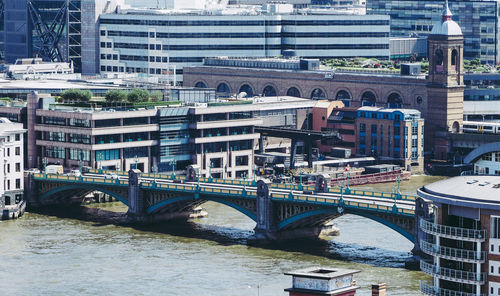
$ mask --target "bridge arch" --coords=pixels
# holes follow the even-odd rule
[[[173,204],[180,202],[187,202],[185,203],[191,202],[198,205],[205,202],[212,201],[221,204],[225,205],[232,208],[245,215],[251,219],[256,222],[257,218],[256,213],[253,213],[252,211],[225,199],[213,197],[205,197],[198,199],[193,198],[193,196],[179,196],[177,197],[169,198],[149,207],[147,210],[147,214],[153,214],[161,209]]]
[[[128,206],[128,199],[122,196],[117,193],[102,187],[96,186],[74,185],[67,185],[59,187],[50,190],[40,195],[39,200],[42,201],[56,194],[61,193],[66,191],[83,190],[87,191],[85,195],[93,191],[98,191],[111,196]]]
[[[468,154],[464,159],[464,163],[471,163],[473,162],[483,155],[487,153],[490,153],[500,151],[500,142],[494,142],[492,143],[484,144],[475,149]]]
[[[278,230],[282,230],[287,227],[304,219],[315,217],[323,216],[323,219],[319,219],[325,222],[329,220],[337,218],[341,215],[337,208],[330,208],[326,209],[318,209],[304,212],[300,214],[292,216],[282,221],[278,225]],[[372,214],[364,212],[356,211],[352,211],[346,210],[345,214],[346,213],[364,217],[384,225],[397,232],[410,241],[413,242],[415,241],[414,235],[408,231],[397,225],[379,216]]]

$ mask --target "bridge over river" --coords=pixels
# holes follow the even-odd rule
[[[244,214],[256,222],[255,232],[256,238],[269,239],[284,239],[308,236],[317,236],[330,228],[332,220],[345,213],[355,214],[374,220],[387,226],[401,234],[415,244],[414,251],[419,251],[419,242],[423,235],[419,229],[419,219],[429,219],[429,206],[423,199],[410,195],[358,190],[342,186],[338,188],[330,188],[328,179],[320,176],[313,187],[300,184],[274,184],[264,180],[252,181],[203,178],[197,178],[195,171],[188,171],[187,176],[148,174],[133,169],[128,172],[105,172],[98,169],[80,177],[40,174],[31,174],[27,176],[26,194],[28,198],[28,204],[32,206],[62,203],[72,200],[81,200],[91,192],[97,191],[110,195],[129,207],[128,216],[132,221],[149,222],[182,218],[187,218],[193,209],[205,202],[212,201],[229,206]],[[110,173],[118,174],[118,178],[114,179],[109,178]]]

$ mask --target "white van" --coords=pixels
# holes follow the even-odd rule
[[[69,173],[68,175],[70,176],[79,177],[81,176],[81,174],[80,170],[72,169]]]
[[[47,165],[45,169],[45,173],[48,174],[55,174],[62,175],[64,173],[63,166],[61,165]]]

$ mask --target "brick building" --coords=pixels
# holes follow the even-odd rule
[[[350,70],[315,70],[307,67],[308,60],[295,59],[295,67],[292,62],[268,61],[267,66],[255,67],[251,59],[241,59],[236,63],[228,63],[226,58],[219,58],[220,64],[215,63],[212,58],[209,65],[184,68],[184,85],[188,86],[203,85],[217,90],[221,96],[243,93],[257,95],[297,96],[317,100],[338,100],[351,107],[369,106],[390,108],[417,109],[427,121],[426,126],[425,151],[435,159],[448,159],[451,154],[450,134],[460,132],[462,127],[464,86],[463,79],[463,36],[460,28],[451,18],[451,13],[446,5],[441,20],[436,25],[428,39],[429,64],[429,75],[418,74],[408,75],[379,70],[366,71]]]

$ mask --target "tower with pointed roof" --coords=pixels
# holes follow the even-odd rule
[[[449,133],[456,133],[460,132],[463,121],[463,98],[464,94],[463,71],[463,48],[464,40],[462,31],[457,23],[452,20],[452,14],[448,6],[448,1],[446,1],[444,7],[441,20],[435,24],[428,38],[429,71],[428,80],[428,109],[426,121],[426,133],[432,137],[432,142],[427,144],[427,151],[431,150],[434,151],[434,158],[439,159],[446,160],[451,147],[449,139]]]

